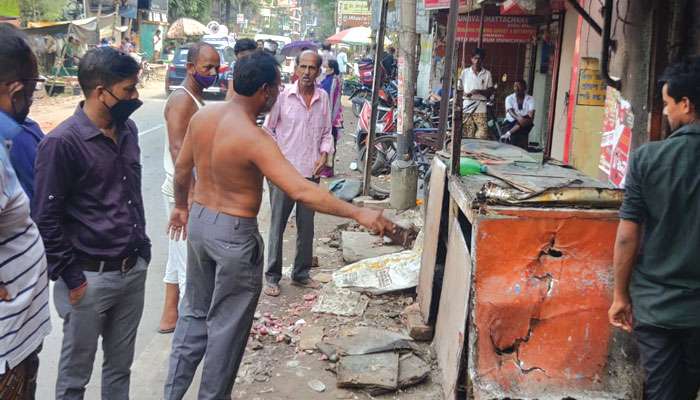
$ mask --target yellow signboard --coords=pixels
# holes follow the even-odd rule
[[[577,101],[577,105],[594,106],[604,106],[606,97],[606,85],[601,77],[598,58],[582,58],[582,62],[579,74]]]
[[[342,14],[368,15],[370,15],[370,11],[369,2],[361,0],[351,0],[345,1],[341,0],[339,3],[339,13]]]

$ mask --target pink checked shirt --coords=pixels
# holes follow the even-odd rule
[[[264,126],[275,140],[284,155],[302,176],[309,178],[313,176],[314,167],[322,152],[331,153],[333,149],[333,141],[331,131],[330,101],[328,95],[323,89],[316,87],[311,102],[310,108],[307,108],[302,96],[298,91],[298,84],[287,85],[279,95],[277,101],[265,119]]]

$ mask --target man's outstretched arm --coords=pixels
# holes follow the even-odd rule
[[[260,129],[259,135],[255,135],[255,140],[251,140],[250,147],[250,159],[272,183],[276,185],[291,198],[319,212],[347,218],[351,218],[375,233],[382,234],[395,228],[394,224],[382,216],[380,211],[372,209],[357,207],[341,200],[301,176],[280,151],[277,145],[271,137]]]

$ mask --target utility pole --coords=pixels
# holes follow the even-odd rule
[[[399,58],[398,64],[399,68],[398,85],[398,119],[397,130],[399,134],[398,141],[398,148],[400,156],[391,164],[391,186],[390,203],[392,208],[402,210],[415,207],[416,199],[418,172],[417,166],[412,156],[414,144],[413,123],[414,99],[416,76],[416,44],[417,40],[416,27],[416,0],[405,0],[395,3],[400,7]]]
[[[439,129],[438,127],[439,142],[444,148],[445,142],[444,138],[447,126],[449,94],[451,93],[451,89],[453,78],[453,66],[456,30],[457,16],[459,12],[459,4],[458,0],[450,0],[450,5],[447,28],[447,40],[444,64],[443,85],[443,95],[440,103],[439,118]],[[461,107],[461,104],[454,103],[453,107]]]

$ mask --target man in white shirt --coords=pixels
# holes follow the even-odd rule
[[[463,103],[465,120],[463,125],[464,137],[468,138],[489,139],[488,135],[487,118],[487,107],[486,102],[493,93],[493,83],[491,73],[482,66],[482,62],[485,55],[484,49],[480,48],[476,48],[471,59],[472,65],[468,68],[464,69],[461,75],[461,80],[464,92],[464,99]]]
[[[157,29],[153,37],[153,56],[154,62],[158,62],[160,59],[163,46],[160,29]]]
[[[527,150],[529,134],[533,127],[533,122],[535,111],[535,105],[534,98],[526,93],[527,87],[527,83],[522,79],[517,79],[514,84],[514,93],[508,96],[505,101],[506,117],[506,127],[507,131],[501,138],[502,141],[512,141],[512,144]]]
[[[347,74],[348,57],[347,56],[346,49],[341,47],[336,57],[341,75],[341,76]]]

